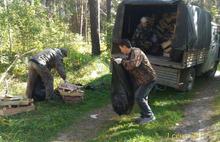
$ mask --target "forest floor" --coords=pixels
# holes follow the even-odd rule
[[[187,105],[185,108],[184,116],[184,120],[180,123],[180,125],[176,127],[177,136],[181,136],[176,140],[179,142],[205,142],[216,141],[220,141],[220,127],[216,127],[219,125],[220,115],[219,111],[220,111],[219,97],[220,89],[220,72],[217,72],[215,78],[209,80],[204,84],[196,91],[196,95],[191,104]]]
[[[0,117],[0,142],[32,142],[65,141],[69,142],[73,141],[110,142],[157,142],[163,141],[167,142],[174,141],[198,141],[198,138],[212,141],[218,142],[220,134],[219,130],[220,126],[219,118],[220,114],[220,86],[220,75],[213,79],[201,78],[197,79],[194,89],[190,92],[182,93],[170,88],[163,91],[153,90],[149,97],[149,102],[157,118],[154,122],[144,125],[138,125],[133,122],[133,118],[139,116],[139,110],[136,105],[131,114],[127,116],[118,116],[113,112],[110,101],[110,92],[111,74],[109,70],[109,59],[110,54],[107,52],[103,52],[101,57],[94,57],[87,54],[88,48],[71,48],[69,58],[65,60],[65,63],[67,71],[68,81],[72,83],[79,83],[94,86],[95,90],[85,90],[85,100],[77,104],[66,104],[61,101],[39,102],[35,103],[36,109],[35,111],[7,117]],[[18,70],[16,74],[12,72],[15,76],[8,84],[10,87],[8,92],[13,95],[20,95],[24,94],[26,87],[26,65],[22,63],[23,71]],[[55,73],[55,87],[62,81]],[[0,84],[3,88],[6,86],[4,84]]]
[[[99,132],[107,127],[111,124],[114,123],[114,119],[118,117],[117,116],[112,110],[112,106],[110,105],[108,105],[101,108],[99,108],[90,112],[82,118],[80,120],[77,124],[77,122],[65,130],[59,133],[58,136],[53,142],[57,142],[66,141],[64,142],[71,141],[87,141],[92,139],[98,136]]]
[[[175,126],[171,128],[174,132],[173,136],[169,136],[165,139],[159,141],[166,141],[189,142],[205,142],[216,141],[220,140],[219,133],[220,135],[220,127],[218,122],[220,118],[220,100],[219,96],[220,90],[220,72],[217,72],[215,79],[210,79],[203,83],[198,87],[194,91],[195,94],[192,100],[189,104],[185,105],[184,109],[183,120],[175,124]],[[90,112],[83,118],[77,123],[75,123],[67,129],[59,133],[57,137],[53,142],[59,142],[63,141],[67,142],[74,141],[103,141],[102,137],[109,138],[105,141],[115,141],[112,136],[108,136],[109,133],[102,132],[104,131],[114,129],[114,124],[121,119],[126,119],[122,117],[118,117],[112,110],[111,104],[106,106]],[[126,135],[122,135],[116,141],[139,141],[137,140]],[[144,138],[140,141],[154,141],[157,139],[148,139],[147,133]],[[123,125],[135,125],[131,122]],[[95,114],[95,119],[91,116]],[[117,133],[117,130],[112,133]]]

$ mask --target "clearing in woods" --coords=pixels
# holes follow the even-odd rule
[[[218,138],[214,135],[219,132],[219,129],[214,128],[213,126],[220,118],[219,114],[214,113],[213,108],[213,103],[215,99],[219,96],[220,78],[220,74],[219,71],[214,79],[210,79],[205,83],[195,89],[195,93],[194,97],[191,102],[184,107],[184,114],[182,122],[177,123],[174,129],[175,135],[172,141],[185,142],[199,142],[218,141]],[[100,141],[98,137],[102,131],[102,130],[106,130],[113,125],[119,121],[120,121],[120,117],[118,117],[112,110],[111,104],[106,106],[107,107],[100,108],[89,113],[83,118],[76,123],[71,126],[63,132],[60,132],[57,137],[54,141],[87,141],[95,138],[95,141]]]

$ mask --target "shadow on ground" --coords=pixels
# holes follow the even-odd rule
[[[183,111],[187,105],[191,104],[195,101],[198,101],[198,103],[202,103],[208,99],[210,99],[208,95],[199,99],[195,99],[199,92],[198,91],[206,87],[208,82],[210,82],[218,80],[218,78],[213,79],[208,79],[209,81],[207,82],[207,78],[199,78],[196,80],[196,84],[194,88],[191,92],[182,93],[170,88],[164,91],[153,91],[150,95],[150,99],[149,99],[152,109],[158,119],[154,122],[142,126],[136,125],[133,121],[133,117],[138,116],[139,109],[136,105],[131,115],[122,117],[116,120],[116,123],[110,126],[96,138],[91,141],[104,141],[102,140],[111,141],[148,141],[169,140],[177,134],[174,130],[176,125],[181,121],[184,116]],[[200,122],[203,123],[212,122],[210,125],[217,122],[220,116],[212,116],[211,120],[207,120],[207,122]],[[219,88],[213,88],[214,90]],[[196,123],[193,125],[197,125]],[[197,131],[199,130],[194,130]]]

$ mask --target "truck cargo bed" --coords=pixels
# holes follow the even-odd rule
[[[204,49],[200,49],[202,50],[186,51],[184,53],[182,62],[175,62],[171,60],[171,58],[161,56],[157,56],[147,55],[148,58],[151,63],[151,64],[161,66],[169,67],[177,69],[182,69],[191,67],[196,65],[201,64],[205,61],[205,59],[207,56],[208,50]]]
[[[185,67],[182,66],[182,63],[178,63],[173,61],[172,62],[170,58],[161,56],[157,56],[147,55],[148,58],[151,64],[156,65],[164,66],[169,67],[181,69]]]

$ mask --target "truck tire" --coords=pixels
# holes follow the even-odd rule
[[[213,68],[206,73],[205,72],[205,77],[212,78],[216,77],[215,76],[216,70],[217,72],[219,62],[217,62]]]
[[[179,91],[186,92],[192,90],[194,85],[196,75],[195,70],[194,68],[191,68],[183,70],[181,75],[181,79],[183,83],[183,85],[179,90]]]

